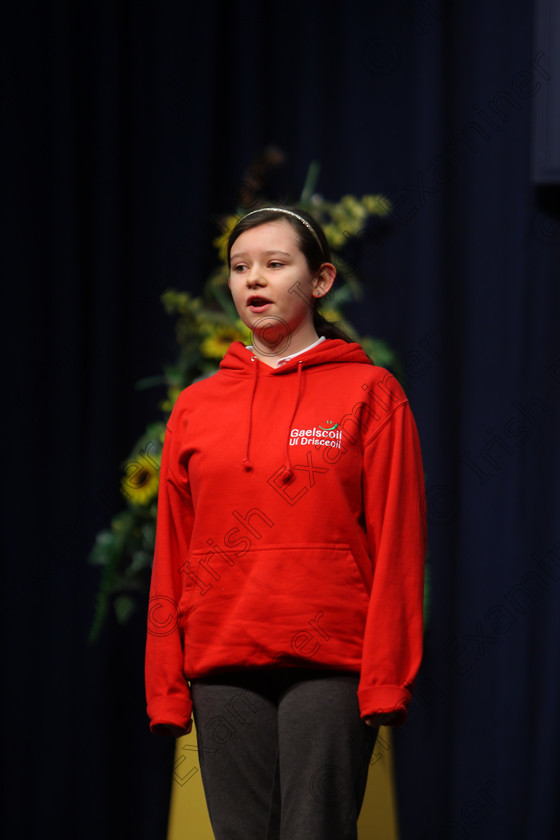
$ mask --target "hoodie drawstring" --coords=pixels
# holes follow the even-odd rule
[[[297,383],[296,396],[286,435],[285,454],[287,465],[282,477],[282,481],[289,481],[293,476],[293,469],[291,463],[289,442],[290,438],[290,431],[299,406],[302,391],[303,379],[302,375],[303,365],[303,361],[299,360],[297,366]],[[248,472],[252,470],[252,464],[250,458],[250,449],[252,433],[253,409],[259,374],[259,364],[253,355],[250,360],[255,364],[255,373],[249,406],[248,421],[248,426],[245,455],[242,461],[242,467],[244,471]]]
[[[251,356],[251,360],[254,364],[255,375],[254,375],[252,392],[249,406],[248,427],[246,447],[245,456],[242,461],[242,466],[245,471],[248,472],[252,470],[252,465],[250,461],[250,446],[252,430],[252,425],[253,405],[257,386],[259,371],[259,364],[258,364],[255,356]]]
[[[290,432],[300,402],[303,380],[302,375],[303,365],[303,361],[299,359],[297,370],[298,371],[297,378],[298,379],[296,397],[287,432],[286,439],[286,457],[287,465],[286,470],[282,476],[284,482],[288,481],[293,477],[294,473],[291,463],[289,442],[290,438]]]

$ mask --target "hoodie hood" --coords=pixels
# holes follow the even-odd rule
[[[220,365],[221,372],[232,375],[252,377],[251,397],[248,404],[246,445],[241,464],[244,471],[251,471],[253,466],[251,460],[251,442],[253,423],[253,410],[258,388],[258,382],[261,377],[297,375],[297,383],[290,420],[286,429],[285,442],[285,453],[287,468],[283,478],[285,482],[290,481],[293,476],[289,445],[289,433],[301,399],[303,380],[303,371],[308,371],[318,366],[346,363],[373,365],[359,344],[338,339],[327,339],[315,347],[290,360],[278,368],[274,368],[261,361],[240,342],[234,342],[229,348]]]
[[[280,375],[296,372],[299,362],[304,370],[319,365],[342,363],[358,363],[372,365],[373,363],[365,353],[359,344],[355,342],[349,342],[339,339],[326,339],[311,350],[303,352],[301,356],[292,359],[278,368],[273,368],[260,361],[261,375]],[[220,364],[220,369],[225,372],[242,375],[254,375],[254,362],[256,358],[240,341],[232,343]]]

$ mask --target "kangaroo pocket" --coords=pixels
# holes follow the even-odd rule
[[[200,676],[213,670],[255,666],[306,664],[359,669],[364,629],[369,599],[359,570],[349,547],[324,544],[253,547],[248,553],[235,561],[228,557],[213,557],[211,567],[204,553],[192,554],[191,565],[197,580],[184,602],[182,621],[185,650],[185,671],[188,677]]]

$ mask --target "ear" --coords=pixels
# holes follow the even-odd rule
[[[318,298],[324,297],[329,292],[332,287],[336,277],[336,267],[331,263],[322,263],[312,282],[313,288],[313,297]]]

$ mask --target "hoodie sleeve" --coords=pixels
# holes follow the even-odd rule
[[[396,713],[393,724],[404,723],[413,685],[422,658],[424,565],[426,552],[426,526],[423,501],[424,486],[421,455],[415,421],[406,401],[393,410],[391,417],[372,439],[367,441],[364,450],[364,501],[368,539],[374,566],[373,581],[364,637],[361,675],[358,696],[362,717],[383,713]]]
[[[155,550],[149,599],[145,666],[147,709],[151,731],[158,734],[170,734],[167,726],[176,727],[175,734],[186,734],[191,728],[191,715],[192,705],[189,687],[184,675],[183,664],[183,642],[180,624],[180,602],[183,586],[181,567],[186,562],[193,521],[193,508],[186,470],[183,478],[179,478],[178,455],[180,436],[172,432],[170,423],[167,429],[163,448],[159,487]]]

